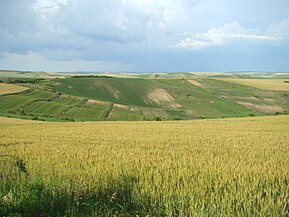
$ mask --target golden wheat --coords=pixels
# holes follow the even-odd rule
[[[0,118],[0,153],[21,157],[26,163],[30,175],[29,179],[31,183],[40,177],[47,186],[76,194],[87,192],[92,194],[100,189],[107,189],[125,176],[127,180],[123,181],[110,192],[111,196],[110,201],[114,199],[119,206],[126,207],[125,202],[118,201],[116,197],[123,197],[118,193],[118,189],[130,188],[130,200],[134,199],[139,203],[143,204],[141,213],[152,215],[182,216],[203,215],[269,215],[276,216],[288,214],[289,150],[289,116],[267,117],[171,122],[125,122],[49,123],[17,120]]]

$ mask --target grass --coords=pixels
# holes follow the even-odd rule
[[[32,103],[35,101],[43,99],[47,99],[52,96],[56,94],[42,91],[35,90],[33,91],[23,93],[10,95],[2,96],[0,98],[0,110],[2,114],[4,114],[10,111],[12,112],[16,112],[23,107]]]
[[[71,105],[71,106],[79,104],[84,101],[84,98],[77,97],[66,95],[61,95],[60,97],[54,100],[55,103],[59,103],[65,105]]]
[[[133,107],[141,108],[143,113],[152,113],[152,116],[157,116],[155,108],[159,108],[162,112],[164,117],[170,116],[171,112],[168,113],[165,111],[174,109],[175,113],[179,113],[181,118],[187,119],[200,116],[204,116],[209,118],[222,117],[245,116],[252,113],[256,115],[268,114],[272,114],[280,110],[288,110],[289,106],[286,94],[274,91],[263,90],[213,79],[199,79],[203,86],[196,86],[183,79],[149,79],[151,80],[139,79],[111,78],[71,78],[69,79],[58,79],[56,88],[58,91],[77,96],[85,97],[106,102],[118,103]],[[261,110],[262,106],[272,106],[272,111],[265,111]],[[163,98],[162,93],[167,93],[170,99]],[[259,101],[252,102],[251,97],[258,97]],[[254,104],[249,107],[243,106],[249,103]],[[152,92],[156,100],[150,98]],[[146,108],[152,108],[148,112]]]
[[[58,103],[43,101],[37,101],[29,106],[25,107],[24,112],[25,112],[29,114],[33,114],[40,115],[38,114],[45,115],[56,116],[61,114],[64,110],[68,109],[70,107]]]
[[[30,119],[37,117],[44,120],[53,121],[57,120],[61,121],[66,120],[86,121],[97,120],[153,120],[158,117],[163,120],[184,119],[209,118],[232,117],[242,117],[250,115],[255,115],[255,116],[289,112],[289,92],[283,91],[279,91],[265,90],[224,81],[218,79],[200,78],[192,80],[180,79],[156,79],[122,78],[84,77],[78,77],[76,78],[69,78],[46,80],[42,80],[36,83],[26,83],[31,89],[20,93],[11,94],[7,96],[0,96],[0,114],[5,116],[18,117]],[[110,108],[112,104],[118,105],[124,109]],[[189,73],[183,73],[183,75],[192,75]]]
[[[0,216],[18,215],[26,216],[136,216],[288,216],[288,192],[289,116],[268,117],[166,122],[125,122],[47,123],[0,118],[0,154],[7,154],[24,159],[30,176],[21,175],[14,169],[12,160],[1,158],[0,207]]]
[[[252,111],[234,102],[232,102],[222,98],[220,92],[227,86],[223,86],[223,88],[212,91],[209,89],[215,85],[209,85],[207,80],[200,80],[204,82],[203,83],[208,85],[210,87],[198,87],[189,83],[188,81],[184,80],[163,80],[160,81],[169,92],[176,100],[176,101],[182,105],[184,109],[189,110],[193,112],[207,117],[228,116],[244,116]]]
[[[61,79],[57,80],[56,90],[63,92],[67,94],[82,97],[86,97],[92,99],[109,102],[119,103],[124,104],[130,104],[140,106],[147,106],[142,97],[149,93],[150,90],[154,88],[151,83],[147,80],[143,79],[139,79],[129,78],[128,79],[122,78],[121,79],[117,78],[69,78],[67,79]]]
[[[56,94],[55,92],[51,92],[42,90],[35,89],[33,90],[32,90],[28,92],[21,94],[21,95],[33,98],[40,99],[48,100],[54,97]]]
[[[114,106],[107,119],[113,121],[119,120],[120,121],[140,121],[144,119],[143,115],[139,114],[139,112],[137,111],[132,111],[127,108],[119,108]]]
[[[69,118],[81,120],[104,120],[104,116],[105,110],[92,109],[83,107],[73,107],[66,112],[64,116],[68,117]]]
[[[84,98],[69,96],[65,95],[61,95],[55,99],[51,101],[37,101],[27,106],[22,110],[28,114],[41,115],[48,116],[46,115],[53,116],[63,116],[72,106],[81,104],[85,99]]]

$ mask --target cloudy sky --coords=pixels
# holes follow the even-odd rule
[[[115,71],[145,72],[170,71],[245,71],[249,70],[262,71],[289,71],[289,0],[284,0],[0,0],[0,69],[34,70],[51,71]]]

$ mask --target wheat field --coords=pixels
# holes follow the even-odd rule
[[[243,79],[225,78],[218,78],[217,80],[225,81],[243,85],[257,88],[265,90],[286,91],[289,91],[289,81],[285,79]]]
[[[23,160],[29,174],[26,175],[17,171],[13,165],[13,159],[6,157],[0,157],[0,216],[15,214],[22,216],[169,216],[288,216],[289,204],[289,116],[246,118],[168,122],[114,122],[50,123],[0,118],[0,154],[13,156]]]
[[[0,83],[0,95],[7,94],[16,93],[24,91],[28,89],[28,88],[22,86],[11,84]]]

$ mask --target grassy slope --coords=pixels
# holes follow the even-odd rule
[[[238,116],[247,115],[251,111],[241,106],[228,100],[224,100],[219,93],[220,90],[213,91],[203,88],[198,87],[191,84],[185,80],[160,80],[160,82],[171,94],[185,109],[190,110],[198,114],[211,117],[230,116]],[[205,83],[208,82],[205,80],[201,80]],[[222,88],[226,88],[225,86]]]
[[[35,101],[42,100],[47,100],[55,95],[55,93],[45,91],[37,90],[29,91],[31,90],[16,94],[14,94],[2,96],[0,98],[0,113],[5,113],[9,111],[13,111],[15,112],[25,106]]]
[[[57,80],[58,86],[57,84],[56,89],[63,92],[68,94],[77,96],[86,97],[93,99],[124,104],[131,105],[143,106],[147,106],[143,100],[144,96],[150,92],[154,87],[152,83],[148,80],[142,79],[127,78],[129,79],[124,78],[118,79],[120,78],[69,78],[67,79],[61,79]]]
[[[62,95],[61,96],[57,98],[52,101],[38,101],[26,107],[25,107],[24,111],[30,114],[45,115],[55,116],[60,115],[67,110],[69,110],[70,106],[73,106],[78,104],[82,102],[84,100],[81,98],[72,96]]]
[[[161,108],[164,113],[163,117],[170,116],[174,113],[180,117],[190,117],[187,111],[191,112],[193,115],[203,115],[207,117],[236,116],[244,116],[253,113],[260,115],[267,112],[252,108],[247,108],[237,103],[239,101],[261,105],[275,106],[277,105],[281,107],[285,110],[289,108],[288,100],[285,93],[281,92],[261,90],[254,88],[212,79],[198,79],[204,87],[198,87],[191,84],[186,80],[178,79],[165,79],[147,80],[141,79],[107,78],[83,78],[79,79],[72,78],[59,80],[56,89],[65,93],[104,101],[123,104],[137,107],[146,112],[148,108]],[[146,104],[148,94],[155,89],[165,89],[181,107],[177,109],[173,109],[163,103],[161,104]],[[258,101],[251,100],[250,97],[257,97]]]
[[[280,91],[264,90],[256,88],[228,82],[222,81],[217,81],[214,79],[205,79],[207,83],[207,88],[209,91],[217,93],[220,96],[224,97],[229,100],[234,102],[241,101],[252,103],[258,105],[273,106],[279,106],[283,108],[283,110],[289,111],[289,92],[284,91]],[[258,113],[258,110],[252,110]],[[263,113],[259,111],[259,113]]]
[[[264,90],[233,83],[213,79],[203,78],[194,80],[200,84],[195,85],[184,79],[147,79],[125,78],[88,78],[77,78],[55,79],[54,88],[64,94],[59,97],[55,97],[56,93],[50,91],[53,81],[40,81],[39,83],[30,85],[31,88],[35,87],[45,89],[41,90],[26,91],[22,93],[4,96],[0,96],[0,113],[5,116],[9,115],[14,117],[33,118],[37,115],[43,119],[52,120],[73,119],[77,121],[110,120],[151,120],[160,117],[163,119],[190,119],[202,116],[208,118],[246,116],[249,114],[261,115],[268,114],[273,114],[277,111],[289,110],[289,97],[287,92]],[[150,99],[153,95],[157,100]]]

